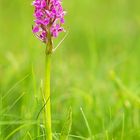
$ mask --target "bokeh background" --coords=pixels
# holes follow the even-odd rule
[[[139,0],[82,0],[63,0],[63,4],[67,12],[66,18],[65,29],[69,32],[68,36],[60,47],[53,56],[51,69],[52,76],[51,80],[52,98],[52,114],[54,139],[58,139],[61,129],[66,118],[67,110],[71,105],[73,113],[73,121],[71,133],[69,140],[76,140],[81,139],[88,140],[90,135],[80,109],[82,108],[90,127],[92,138],[96,140],[140,140],[140,15]],[[42,106],[41,88],[43,83],[44,67],[44,53],[45,45],[35,38],[31,30],[33,22],[33,8],[31,5],[32,0],[0,0],[0,140],[8,139],[13,140],[32,139],[43,140],[43,125],[39,126],[42,118],[42,112],[38,120],[40,121],[38,125],[34,124],[36,117]],[[55,41],[55,45],[59,42],[65,34],[63,33]],[[36,129],[40,129],[39,135]]]

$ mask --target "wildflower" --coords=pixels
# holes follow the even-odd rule
[[[32,4],[35,8],[34,14],[35,20],[34,19],[35,25],[34,25],[32,30],[36,37],[38,38],[45,43],[48,43],[48,41],[51,37],[55,37],[56,38],[59,34],[59,33],[64,31],[64,28],[62,26],[64,23],[64,17],[66,12],[63,9],[61,0],[34,0]]]

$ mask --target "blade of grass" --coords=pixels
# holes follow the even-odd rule
[[[60,42],[58,44],[53,50],[53,54],[56,50],[56,49],[60,47],[60,46],[66,38],[68,36],[69,32],[67,32]]]
[[[14,102],[12,105],[10,105],[3,110],[2,111],[0,114],[0,116],[3,116],[4,113],[6,113],[13,108],[16,103],[26,94],[24,93],[22,93]]]
[[[14,120],[16,121],[0,121],[0,125],[16,125],[25,124],[28,125],[26,124],[30,125],[37,124],[37,121],[31,121],[33,120],[25,121],[20,121]]]
[[[88,138],[76,135],[70,134],[69,133],[69,137],[74,138],[80,139],[83,140],[87,140]],[[60,133],[53,133],[53,138],[56,137],[54,138],[58,139],[56,135],[60,136],[62,134]],[[39,136],[41,137],[45,136],[43,135]],[[34,140],[35,140],[35,139],[34,138]]]
[[[125,121],[124,123],[125,119],[125,116],[123,112],[122,124],[122,129],[121,136],[121,140],[124,140],[124,125]]]
[[[86,126],[88,130],[89,135],[91,140],[93,139],[92,135],[92,131],[91,130],[87,119],[83,111],[82,106],[80,109],[85,122]]]
[[[27,78],[31,75],[29,74],[27,74],[27,75],[13,85],[5,94],[2,98],[2,100],[8,96],[10,92],[14,89]]]
[[[49,100],[49,97],[47,100],[41,108],[38,113],[36,117],[36,121],[38,119],[40,114],[45,107]]]
[[[10,137],[23,128],[29,125],[22,125],[20,126],[15,129],[8,135],[7,136],[4,140],[8,140]]]
[[[28,131],[27,135],[29,136],[30,140],[34,140],[33,139],[29,131]]]
[[[68,139],[71,128],[72,124],[72,111],[71,106],[68,112],[67,119],[65,122],[61,132],[60,139],[61,140],[67,140]]]
[[[0,115],[1,113],[2,107],[2,97],[0,92]],[[0,137],[3,138],[2,133],[2,126],[0,124]],[[0,116],[0,122],[2,120],[2,116],[1,114]]]
[[[107,129],[106,132],[106,140],[109,140],[109,135]]]
[[[13,108],[16,104],[25,94],[26,93],[22,93],[13,103],[13,104],[9,106],[7,111],[5,112],[7,112]]]

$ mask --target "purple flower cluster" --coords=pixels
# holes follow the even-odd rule
[[[61,4],[62,4],[61,0],[35,0],[33,1],[33,5],[35,8],[34,16],[35,18],[35,24],[32,29],[34,34],[41,40],[45,43],[47,43],[49,37],[57,37],[59,33],[60,32],[64,31],[62,24],[64,24],[64,19],[65,11],[63,9]]]

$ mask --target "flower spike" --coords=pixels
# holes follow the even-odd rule
[[[59,34],[61,32],[65,31],[63,27],[62,26],[64,23],[64,17],[66,12],[63,9],[61,0],[34,0],[32,4],[35,8],[34,15],[35,19],[34,21],[35,25],[33,26],[32,30],[36,37],[40,39],[40,40],[46,44],[48,43],[49,39],[50,38],[54,37],[56,38]]]

